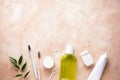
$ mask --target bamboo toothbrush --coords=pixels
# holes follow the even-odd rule
[[[41,76],[40,65],[40,61],[39,61],[41,56],[39,50],[38,52],[38,69],[37,67],[38,75],[38,80],[41,80]]]
[[[28,47],[28,49],[29,51],[32,64],[32,66],[34,74],[35,80],[38,80],[36,68],[34,60],[32,56],[31,48],[29,44]]]

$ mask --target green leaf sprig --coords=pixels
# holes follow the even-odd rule
[[[31,71],[27,71],[25,74],[24,70],[25,70],[27,66],[27,62],[25,62],[22,66],[23,60],[23,55],[21,55],[17,61],[15,58],[14,58],[10,56],[9,57],[10,60],[13,66],[18,70],[19,70],[18,74],[15,75],[15,77],[21,77],[26,78],[30,72]]]

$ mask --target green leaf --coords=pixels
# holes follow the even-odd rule
[[[19,66],[17,64],[17,60],[15,58],[11,57],[9,57],[11,62],[15,68],[19,69]]]
[[[26,63],[24,64],[23,65],[21,71],[25,71],[24,70],[26,67],[27,63]]]
[[[21,55],[18,62],[20,66],[20,64],[21,64],[23,59],[23,55]]]
[[[14,58],[9,56],[10,61],[13,63],[17,63],[17,60]]]
[[[13,63],[14,67],[18,69],[21,68],[15,63]]]
[[[19,74],[15,75],[15,77],[21,77],[22,75],[23,74]]]
[[[30,72],[29,70],[25,75],[24,78],[26,78]]]

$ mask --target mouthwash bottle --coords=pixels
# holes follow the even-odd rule
[[[76,74],[77,64],[77,60],[75,56],[73,54],[73,49],[71,45],[67,45],[66,47],[66,51],[64,55],[61,57],[60,68],[60,73],[59,80],[76,80]]]

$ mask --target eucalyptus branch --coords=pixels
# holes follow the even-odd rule
[[[29,75],[30,71],[25,72],[24,70],[25,70],[27,66],[27,62],[26,61],[23,65],[23,55],[21,55],[17,61],[15,58],[14,58],[10,56],[9,58],[11,62],[14,67],[14,68],[18,69],[18,73],[13,77],[21,77],[25,78]]]

